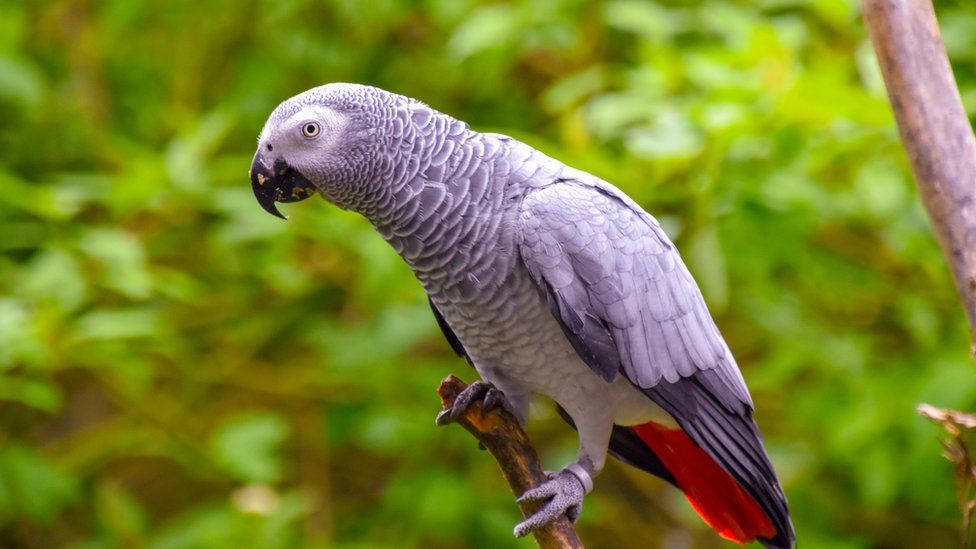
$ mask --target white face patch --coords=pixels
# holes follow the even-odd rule
[[[315,123],[320,126],[321,132],[315,139],[331,138],[330,141],[334,141],[343,128],[345,119],[338,112],[326,107],[315,106],[305,108],[291,116],[285,122],[279,126],[279,133],[288,134],[288,139],[309,139],[301,129],[308,123]]]
[[[321,131],[313,140],[317,141],[326,140],[331,144],[338,138],[345,125],[345,117],[330,108],[319,106],[307,106],[290,116],[282,122],[274,125],[272,120],[265,126],[259,138],[259,142],[263,145],[283,146],[289,142],[297,144],[307,141],[311,142],[308,137],[303,134],[302,127],[309,123],[314,123],[318,125]]]
[[[348,118],[340,113],[324,106],[306,106],[279,123],[269,122],[265,127],[259,139],[259,146],[266,151],[269,156],[282,159],[289,165],[311,178],[316,169],[326,164],[334,148],[343,138]],[[306,129],[313,125],[317,131],[310,132]]]

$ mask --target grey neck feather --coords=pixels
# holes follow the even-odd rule
[[[512,255],[498,252],[514,249],[513,215],[524,187],[509,184],[514,159],[527,160],[523,150],[514,151],[507,139],[471,131],[466,124],[412,99],[367,87],[351,87],[337,91],[330,90],[328,100],[312,96],[309,100],[320,101],[360,119],[354,127],[369,128],[347,138],[347,146],[331,171],[332,179],[323,193],[328,200],[341,207],[362,213],[406,261],[427,288],[467,295],[472,276],[499,286],[510,265],[485,264],[484,257],[507,258]]]
[[[396,169],[392,170],[373,211],[367,214],[379,232],[408,263],[426,287],[432,278],[438,278],[437,286],[443,288],[459,282],[465,265],[487,255],[485,251],[495,248],[504,237],[500,230],[506,215],[501,211],[506,204],[507,187],[503,163],[496,161],[502,145],[500,141],[469,130],[464,123],[421,105],[409,109],[410,123],[404,124],[405,131],[398,155],[392,162]]]

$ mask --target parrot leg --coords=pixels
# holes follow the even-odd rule
[[[587,413],[571,407],[565,407],[573,418],[580,436],[580,453],[578,459],[557,473],[548,473],[549,480],[535,488],[528,490],[518,498],[516,502],[531,501],[546,501],[537,511],[515,527],[514,533],[516,537],[524,536],[533,530],[554,520],[564,513],[574,523],[581,512],[584,496],[593,489],[593,479],[602,469],[605,463],[610,436],[613,424],[612,418],[591,410]]]
[[[524,423],[522,414],[509,402],[504,393],[489,382],[479,380],[472,383],[457,396],[452,406],[441,411],[435,419],[436,425],[446,425],[458,420],[474,402],[482,399],[483,413],[487,414],[497,409],[503,409],[514,415],[520,422]]]
[[[527,501],[548,501],[533,514],[517,525],[514,530],[514,536],[523,537],[533,530],[549,523],[565,513],[570,520],[575,523],[581,511],[584,496],[592,489],[592,474],[588,471],[592,468],[586,466],[586,459],[572,464],[558,473],[548,472],[549,480],[538,486],[523,493],[516,501],[520,503]]]

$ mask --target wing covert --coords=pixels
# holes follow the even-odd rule
[[[563,180],[537,190],[525,198],[520,217],[520,253],[527,268],[578,353],[593,370],[609,382],[621,371],[634,385],[646,390],[663,380],[673,383],[703,370],[713,370],[743,405],[752,404],[736,364],[708,311],[700,291],[674,247],[655,220],[614,188]]]

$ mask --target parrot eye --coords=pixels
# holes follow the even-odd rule
[[[320,128],[318,124],[313,122],[307,122],[302,127],[302,132],[304,136],[309,138],[313,138],[318,136],[320,132]]]

